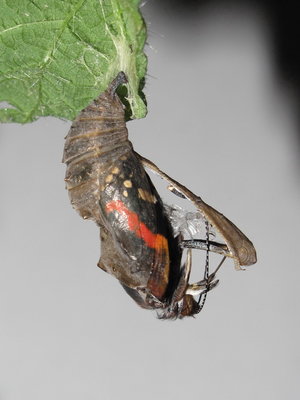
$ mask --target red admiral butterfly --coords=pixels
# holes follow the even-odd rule
[[[203,296],[217,284],[215,277],[217,270],[208,276],[208,259],[204,279],[194,284],[188,284],[191,268],[191,248],[198,248],[214,252],[233,258],[238,269],[243,265],[249,265],[256,262],[256,253],[252,244],[239,229],[224,216],[205,203],[186,188],[163,173],[153,163],[134,152],[126,127],[124,107],[116,92],[120,85],[127,83],[126,75],[121,71],[106,91],[80,112],[74,121],[66,138],[63,161],[67,164],[66,185],[73,206],[83,218],[94,220],[100,228],[101,246],[101,256],[98,266],[118,279],[126,291],[141,307],[160,311],[160,318],[181,318],[194,315],[200,311],[203,305]],[[151,168],[170,183],[169,189],[178,195],[191,200],[207,222],[215,228],[224,239],[225,244],[210,241],[208,233],[206,239],[185,241],[181,234],[176,236],[163,203],[153,184],[143,166]],[[186,263],[181,267],[183,248],[188,248]]]

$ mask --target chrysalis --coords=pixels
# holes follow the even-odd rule
[[[193,315],[200,311],[198,295],[202,292],[207,292],[215,286],[215,273],[195,284],[189,284],[191,265],[191,250],[187,249],[187,261],[181,266],[183,247],[198,248],[218,252],[228,257],[233,257],[238,265],[246,265],[255,262],[254,258],[255,251],[250,241],[228,220],[222,216],[226,224],[226,232],[219,228],[220,213],[203,203],[196,202],[196,206],[207,220],[223,235],[226,244],[212,243],[203,241],[185,244],[180,233],[175,234],[161,199],[145,170],[144,165],[153,169],[170,182],[177,192],[193,201],[180,184],[168,177],[152,163],[135,153],[129,140],[125,120],[124,107],[115,90],[127,81],[125,74],[121,71],[110,85],[108,89],[78,114],[66,138],[63,160],[67,166],[65,182],[72,205],[84,219],[91,219],[100,227],[101,249],[101,256],[98,266],[118,279],[126,291],[141,307],[158,310],[162,318],[180,318]],[[237,249],[236,235],[243,239],[252,255],[251,262],[240,258]],[[232,243],[226,236],[235,233]]]

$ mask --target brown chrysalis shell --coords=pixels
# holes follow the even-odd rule
[[[181,318],[194,315],[202,309],[201,293],[206,293],[216,286],[215,274],[224,261],[222,261],[213,274],[208,275],[208,263],[205,278],[193,284],[189,283],[191,268],[191,248],[200,248],[208,253],[212,251],[234,259],[236,268],[240,269],[240,265],[250,265],[256,262],[256,253],[252,243],[232,222],[182,185],[171,178],[150,161],[135,153],[129,140],[126,126],[124,107],[116,92],[118,86],[127,82],[125,74],[120,72],[105,92],[79,113],[67,135],[64,150],[63,161],[67,166],[65,181],[73,208],[85,219],[92,219],[101,229],[101,256],[98,266],[118,279],[128,294],[143,308],[160,310],[162,318]],[[170,183],[170,190],[193,203],[202,215],[207,225],[211,225],[221,235],[225,243],[211,242],[207,233],[207,239],[185,243],[181,235],[175,235],[168,215],[161,199],[143,166],[150,168]],[[183,247],[188,248],[186,262],[181,266]]]

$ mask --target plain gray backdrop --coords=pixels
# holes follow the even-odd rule
[[[9,124],[0,126],[0,277],[0,400],[96,399],[165,400],[195,399],[266,400],[295,399],[299,397],[299,235],[299,193],[295,106],[294,101],[276,75],[268,27],[260,12],[247,8],[205,7],[199,17],[186,24],[163,17],[149,2],[142,9],[149,28],[148,46],[149,66],[145,91],[149,106],[148,118],[128,123],[130,137],[137,151],[149,158],[235,222],[256,245],[259,261],[244,272],[236,272],[230,259],[219,273],[220,285],[208,297],[206,307],[198,317],[175,322],[158,320],[152,312],[138,308],[116,281],[96,266],[100,253],[98,228],[91,222],[82,220],[71,207],[64,185],[65,166],[61,162],[64,139],[71,123],[46,117],[28,125]]]

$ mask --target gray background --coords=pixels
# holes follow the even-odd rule
[[[236,272],[229,260],[220,272],[221,285],[209,295],[205,310],[196,318],[173,322],[156,320],[155,314],[138,308],[119,286],[118,282],[98,269],[99,247],[98,228],[92,223],[81,220],[71,208],[64,186],[65,167],[61,162],[64,137],[71,123],[49,118],[40,120],[30,125],[2,125],[0,139],[0,259],[0,400],[71,399],[160,399],[177,400],[189,397],[211,399],[295,399],[299,397],[299,238],[299,193],[295,106],[294,100],[275,72],[269,30],[261,14],[253,9],[206,6],[198,18],[186,25],[173,22],[148,3],[142,8],[149,27],[149,74],[145,88],[150,110],[146,119],[128,123],[130,137],[138,151],[154,161],[163,169],[233,220],[255,242],[259,262],[245,272]]]

